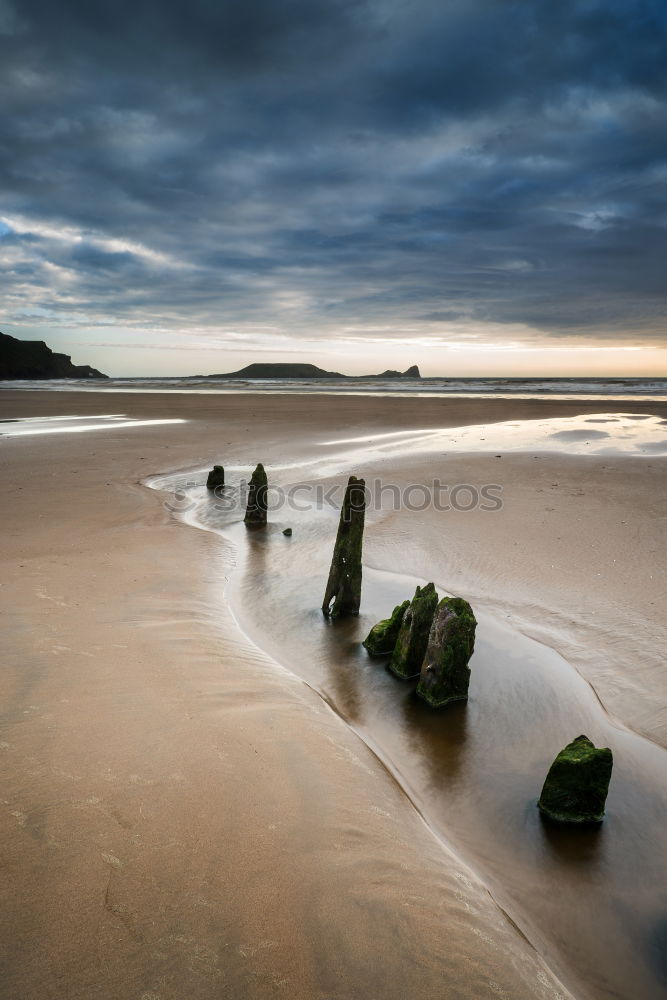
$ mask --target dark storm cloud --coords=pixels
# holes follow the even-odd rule
[[[665,48],[667,15],[662,1],[552,2],[489,0],[334,2],[324,0],[152,2],[0,2],[0,216],[0,245],[7,321],[20,322],[23,311],[128,324],[202,327],[249,322],[273,323],[298,335],[349,324],[445,324],[458,320],[523,323],[551,334],[664,336],[667,153]]]

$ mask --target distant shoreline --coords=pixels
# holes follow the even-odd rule
[[[488,398],[518,397],[551,399],[586,398],[642,399],[667,400],[667,377],[606,378],[602,377],[471,377],[449,378],[431,376],[418,379],[346,376],[341,378],[285,378],[267,379],[217,378],[210,376],[129,376],[103,379],[16,379],[0,381],[0,389],[87,392],[175,393],[210,394],[305,394],[415,396],[452,398],[458,396]]]

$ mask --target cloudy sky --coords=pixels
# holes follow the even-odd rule
[[[666,373],[667,5],[660,0],[156,0],[0,0],[0,330],[25,339],[38,338],[112,374],[169,374],[226,371],[253,360],[304,360],[352,372],[420,364],[425,374]]]

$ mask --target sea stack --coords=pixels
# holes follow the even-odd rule
[[[409,607],[405,611],[391,659],[388,665],[390,670],[397,676],[403,679],[408,679],[419,675],[426,651],[430,629],[439,598],[432,582],[421,589],[418,585]]]
[[[268,484],[266,472],[261,462],[255,469],[250,479],[247,506],[244,522],[250,527],[264,527],[267,522],[267,502]]]
[[[359,613],[361,596],[362,568],[361,558],[365,515],[365,480],[351,476],[347,485],[340,516],[338,531],[322,608],[324,614],[333,618],[345,615],[355,615]]]
[[[608,748],[598,748],[584,735],[580,735],[560,752],[549,769],[538,804],[540,811],[550,819],[558,822],[575,824],[598,823],[602,821],[613,764],[612,751]]]
[[[206,485],[208,490],[213,490],[219,487],[224,487],[225,483],[224,469],[222,465],[214,465],[212,469],[208,474]]]
[[[393,653],[405,613],[410,606],[411,601],[407,600],[402,604],[395,607],[390,617],[377,623],[370,631],[363,644],[370,656],[385,656]]]
[[[474,650],[476,619],[468,602],[461,598],[445,596],[438,605],[431,625],[425,657],[421,669],[420,679],[416,693],[432,707],[442,707],[452,702],[467,699],[470,674],[468,663]]]

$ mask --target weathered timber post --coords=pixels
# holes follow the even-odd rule
[[[366,503],[365,492],[365,480],[351,476],[346,487],[329,575],[322,608],[324,614],[331,617],[359,614],[362,578],[362,546]]]
[[[403,679],[409,679],[419,674],[426,651],[430,628],[438,601],[438,597],[434,585],[431,581],[422,588],[418,586],[409,607],[405,611],[392,655],[387,667],[396,675]]]
[[[261,462],[255,469],[250,479],[247,506],[244,522],[250,527],[261,527],[267,524],[267,504],[268,482],[266,473]]]
[[[462,598],[446,597],[439,602],[434,614],[416,693],[433,707],[443,707],[452,702],[467,699],[470,675],[469,661],[474,651],[476,621],[470,604]]]
[[[206,486],[209,490],[214,490],[218,487],[224,487],[225,483],[224,468],[222,465],[214,465],[208,474]]]

